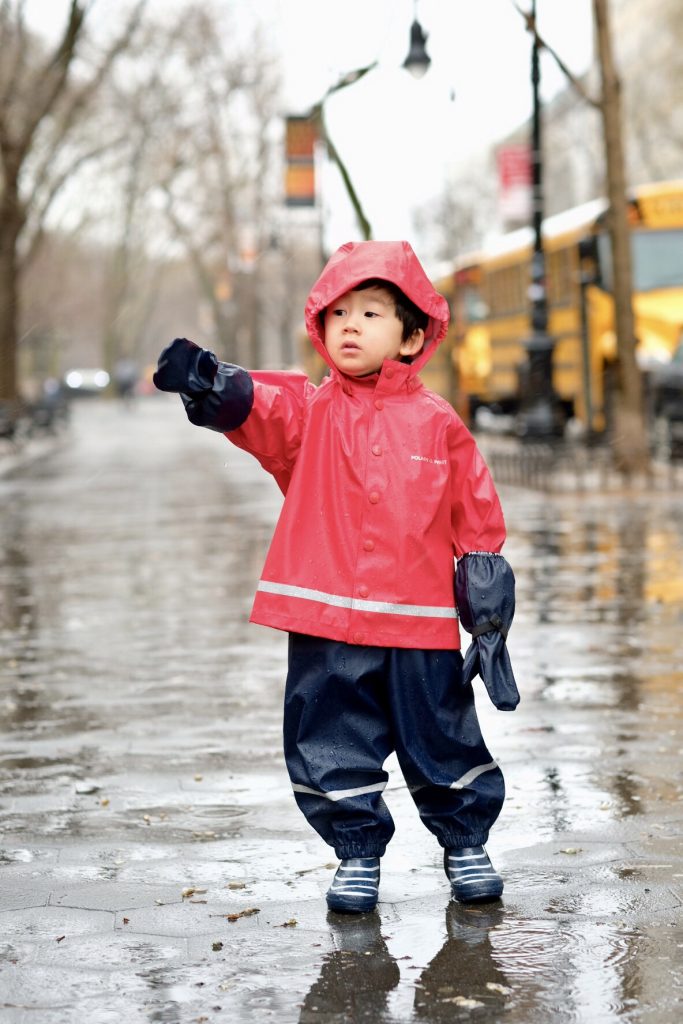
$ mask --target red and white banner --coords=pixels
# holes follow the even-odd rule
[[[501,218],[506,224],[513,223],[528,222],[531,216],[532,175],[531,170],[531,156],[529,144],[520,143],[500,147],[496,153],[499,189],[499,209]]]

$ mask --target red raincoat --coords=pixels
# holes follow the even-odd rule
[[[306,305],[306,322],[313,345],[326,358],[320,313],[336,298],[366,279],[379,278],[394,282],[430,318],[423,351],[409,364],[386,359],[378,375],[354,379],[331,367],[331,373],[316,387],[301,372],[253,373],[255,396],[253,408],[243,426],[225,435],[235,444],[252,453],[277,480],[285,498],[254,601],[251,622],[354,644],[431,649],[458,649],[460,640],[453,590],[454,558],[471,551],[499,551],[505,538],[503,515],[488,469],[469,432],[448,402],[426,389],[416,374],[445,336],[449,314],[446,300],[435,291],[407,242],[346,243],[333,255],[312,289]]]

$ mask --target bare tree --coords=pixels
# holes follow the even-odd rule
[[[623,101],[625,122],[629,132],[627,164],[631,181],[654,180],[679,177],[683,156],[683,109],[676,99],[683,94],[683,24],[680,0],[653,0],[648,6],[648,18],[641,17],[631,31],[616,34],[615,45],[622,67],[630,69],[628,75],[624,76]],[[634,8],[632,18],[636,16],[638,8]]]
[[[431,237],[433,250],[438,258],[447,261],[481,246],[481,239],[492,219],[495,198],[483,166],[481,175],[470,174],[466,180],[452,179],[441,193],[428,203],[419,208],[414,217],[416,230],[425,238]]]
[[[626,472],[645,469],[650,464],[644,413],[642,381],[635,354],[635,332],[632,299],[631,241],[626,206],[626,186],[622,130],[621,87],[613,55],[607,0],[593,0],[593,5],[602,89],[601,101],[609,208],[608,224],[613,257],[615,325],[618,354],[614,428],[612,442],[613,454],[617,467]]]
[[[273,230],[270,213],[279,190],[276,125],[278,86],[275,63],[258,34],[247,39],[230,28],[227,11],[193,4],[183,8],[176,23],[157,26],[149,42],[147,66],[157,69],[150,80],[141,79],[127,106],[144,152],[143,166],[148,213],[156,211],[155,233],[183,250],[192,267],[215,334],[214,343],[224,358],[235,359],[241,354],[253,365],[260,364],[259,320],[261,257],[269,247]]]
[[[131,7],[120,31],[98,55],[94,64],[81,60],[86,22],[94,3],[70,0],[60,38],[52,48],[37,40],[28,27],[23,0],[4,0],[0,6],[0,48],[3,58],[0,68],[0,401],[9,407],[13,416],[19,402],[17,362],[20,275],[39,244],[48,213],[74,172],[117,142],[106,133],[77,135],[76,129],[88,115],[94,97],[110,74],[117,58],[126,51],[137,29],[147,0],[139,0]]]

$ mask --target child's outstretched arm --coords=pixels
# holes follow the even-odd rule
[[[201,348],[186,338],[176,338],[160,355],[157,369],[153,376],[153,382],[159,390],[180,394],[189,420],[196,425],[204,426],[222,433],[234,430],[243,424],[252,409],[254,398],[254,388],[250,373],[238,366],[220,362],[212,352]]]

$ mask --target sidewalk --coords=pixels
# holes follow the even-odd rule
[[[77,408],[67,437],[47,456],[0,478],[3,514],[0,544],[0,692],[5,723],[0,750],[0,1023],[13,1024],[249,1022],[431,1022],[472,1020],[521,1024],[674,1024],[683,1010],[683,805],[680,636],[683,623],[683,521],[680,496],[551,495],[501,488],[510,535],[506,553],[518,576],[518,614],[509,641],[523,700],[515,714],[496,713],[480,690],[478,704],[485,735],[505,771],[509,798],[487,849],[507,882],[502,902],[471,909],[450,902],[438,848],[419,820],[394,761],[386,799],[398,827],[383,863],[379,912],[358,918],[328,915],[323,898],[335,865],[333,853],[310,830],[294,805],[280,750],[285,636],[246,624],[253,591],[281,498],[254,461],[212,434],[189,427],[175,402],[153,398],[130,410],[105,402]]]

